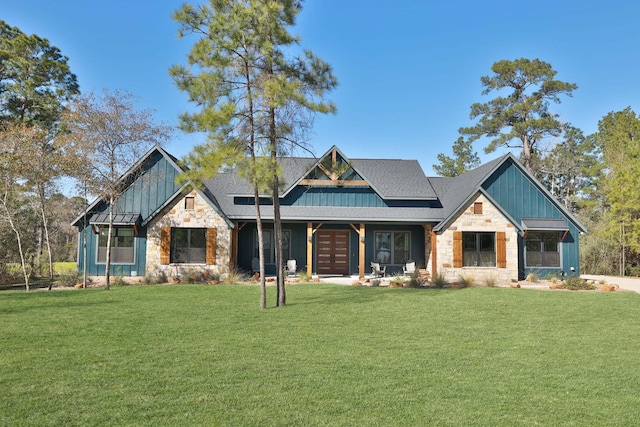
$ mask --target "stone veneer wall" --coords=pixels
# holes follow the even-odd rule
[[[163,273],[169,278],[178,278],[195,271],[224,275],[228,274],[229,270],[231,239],[231,230],[226,222],[195,190],[180,198],[172,205],[167,207],[150,222],[147,231],[147,251],[146,272],[151,275]],[[216,265],[194,264],[178,264],[160,265],[160,239],[162,227],[185,228],[217,228],[217,242]],[[187,196],[194,197],[194,209],[185,210],[185,200]]]
[[[518,255],[517,230],[484,195],[478,193],[477,197],[464,209],[457,215],[446,230],[437,236],[437,266],[439,274],[444,274],[448,281],[455,282],[461,276],[467,278],[472,278],[476,284],[485,284],[486,279],[494,279],[499,283],[507,283],[518,279]],[[473,267],[453,268],[453,235],[454,231],[471,232],[506,232],[506,268],[488,267]],[[482,214],[474,214],[474,206],[475,202],[481,202],[483,207]]]

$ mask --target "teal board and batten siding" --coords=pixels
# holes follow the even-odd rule
[[[176,177],[180,173],[171,162],[158,151],[154,151],[142,164],[142,172],[134,176],[134,180],[117,200],[115,204],[115,212],[140,213],[143,223],[172,197],[181,187],[176,181]],[[135,240],[134,255],[134,264],[119,264],[111,265],[110,272],[113,275],[129,276],[133,273],[143,277],[146,273],[146,227],[138,226],[139,233]],[[78,240],[82,242],[85,232],[87,237],[87,272],[90,275],[100,276],[105,274],[105,265],[97,263],[97,253],[98,235],[93,233],[90,225],[83,226],[80,222]],[[98,203],[88,216],[90,218],[94,213],[108,212],[108,207],[106,203]],[[84,258],[81,242],[78,255],[78,267],[81,272],[84,268]]]
[[[522,218],[562,218],[568,226],[569,232],[561,244],[561,269],[566,273],[571,273],[571,266],[575,269],[576,274],[580,275],[579,256],[579,232],[576,226],[558,207],[553,201],[516,166],[510,161],[506,161],[481,185],[487,193],[520,225]],[[521,279],[531,272],[535,272],[539,277],[543,277],[550,273],[555,275],[559,269],[534,267],[526,268],[524,260],[524,241],[520,235],[518,239],[519,263],[519,275]]]
[[[385,202],[370,188],[347,187],[343,188],[327,187],[315,187],[307,188],[300,186],[292,190],[280,204],[284,206],[337,206],[360,207],[386,207]]]

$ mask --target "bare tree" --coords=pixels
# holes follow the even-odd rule
[[[36,127],[19,124],[9,124],[0,129],[0,177],[1,181],[0,208],[16,239],[26,290],[30,290],[29,275],[21,231],[18,223],[22,213],[21,208],[24,204],[24,179],[25,172],[29,167],[29,159],[31,155],[26,149],[42,137],[40,130]]]
[[[154,145],[163,145],[170,137],[172,129],[167,126],[154,124],[151,110],[146,109],[140,110],[136,109],[134,96],[126,92],[105,90],[100,98],[92,94],[77,97],[72,103],[67,114],[66,124],[68,131],[67,137],[86,149],[86,162],[84,166],[84,176],[89,178],[86,182],[90,192],[99,196],[108,206],[109,218],[105,266],[105,290],[110,288],[111,247],[112,243],[114,206],[118,197],[125,189],[122,184],[125,180],[124,173],[147,151]]]

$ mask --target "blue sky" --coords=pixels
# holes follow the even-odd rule
[[[353,0],[306,0],[293,32],[301,36],[303,47],[310,49],[332,65],[340,84],[329,96],[338,106],[337,114],[317,118],[310,144],[318,156],[335,144],[349,157],[418,159],[427,175],[432,175],[437,153],[450,153],[460,127],[470,125],[469,110],[472,103],[489,100],[492,96],[482,96],[481,76],[490,74],[490,66],[500,59],[537,58],[550,63],[558,73],[556,78],[579,85],[572,98],[564,97],[561,104],[551,106],[553,111],[588,134],[597,130],[597,122],[608,112],[621,110],[628,106],[637,111],[640,98],[639,70],[640,56],[640,3],[632,1],[552,1],[520,2],[488,0],[483,1]],[[124,89],[139,97],[139,107],[154,109],[156,120],[175,126],[180,113],[191,108],[184,94],[177,90],[168,74],[171,64],[185,64],[192,41],[176,39],[177,26],[171,19],[171,13],[183,3],[178,0],[112,0],[103,2],[82,0],[2,0],[0,18],[27,33],[47,38],[67,56],[83,92]],[[178,131],[167,150],[179,157],[189,152],[194,145],[202,141],[202,135],[185,135]],[[484,162],[503,152],[484,155],[485,141],[479,139],[474,147]]]

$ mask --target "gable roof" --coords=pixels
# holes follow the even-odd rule
[[[127,181],[136,176],[145,166],[147,162],[154,155],[158,154],[167,161],[168,165],[174,169],[178,173],[185,171],[179,164],[177,159],[162,148],[156,145],[152,148],[126,171],[118,180],[121,185],[126,185],[127,188],[134,184]],[[141,218],[139,212],[127,212],[128,217],[139,215],[138,221],[142,220],[142,225],[146,225],[152,219],[164,208],[183,193],[188,188],[194,186],[190,183],[186,183],[179,187],[163,201],[159,202],[157,207],[144,218]],[[103,198],[98,197],[90,204],[86,210],[70,224],[76,226],[80,225],[86,215],[92,221],[104,221],[105,217],[100,215],[92,217],[90,216],[96,213],[96,209],[102,204],[107,203]],[[202,190],[195,188],[196,192],[205,200],[206,200],[210,205],[227,223],[231,228],[233,224],[220,208],[217,202],[211,193],[207,189]]]
[[[293,206],[281,205],[280,210],[282,219],[295,221],[299,220],[338,221],[423,222],[438,223],[443,217],[437,195],[417,160],[383,159],[348,159],[335,145],[321,157],[283,157],[278,159],[282,174],[283,191],[280,192],[280,197],[285,198],[295,189],[307,185],[306,179],[312,176],[318,165],[335,151],[349,166],[358,177],[357,183],[364,183],[383,200],[417,202],[422,206],[396,208],[382,207],[373,207],[321,206]],[[223,171],[203,184],[214,195],[222,210],[233,220],[248,220],[255,219],[255,204],[236,203],[236,198],[254,199],[254,191],[247,181],[232,171]],[[261,205],[261,214],[264,219],[273,219],[273,207],[269,205]],[[326,187],[337,187],[336,181],[327,180]],[[315,179],[315,185],[322,187],[324,182]],[[261,197],[270,198],[270,194],[261,194]],[[344,186],[349,187],[348,181],[344,181]]]
[[[437,200],[437,196],[429,180],[425,175],[417,160],[388,159],[348,159],[335,145],[319,158],[307,157],[282,157],[277,159],[282,172],[282,181],[284,188],[280,195],[281,199],[285,197],[294,189],[328,156],[335,150],[353,169],[382,199],[391,200]],[[253,189],[248,182],[232,173],[224,172],[206,182],[206,186],[213,189],[222,186],[227,189],[227,193],[237,196],[253,197]],[[270,197],[266,193],[260,196]],[[214,190],[213,194],[220,194]]]
[[[439,196],[445,211],[445,218],[433,230],[441,232],[459,211],[468,205],[478,192],[482,193],[493,202],[496,207],[501,208],[483,188],[483,184],[500,168],[508,161],[515,167],[568,219],[573,223],[580,232],[586,232],[586,228],[563,206],[557,200],[510,152],[506,154],[457,177],[449,178],[431,178],[431,181]],[[504,210],[500,209],[511,221],[516,228],[522,229],[523,225],[515,222]]]

